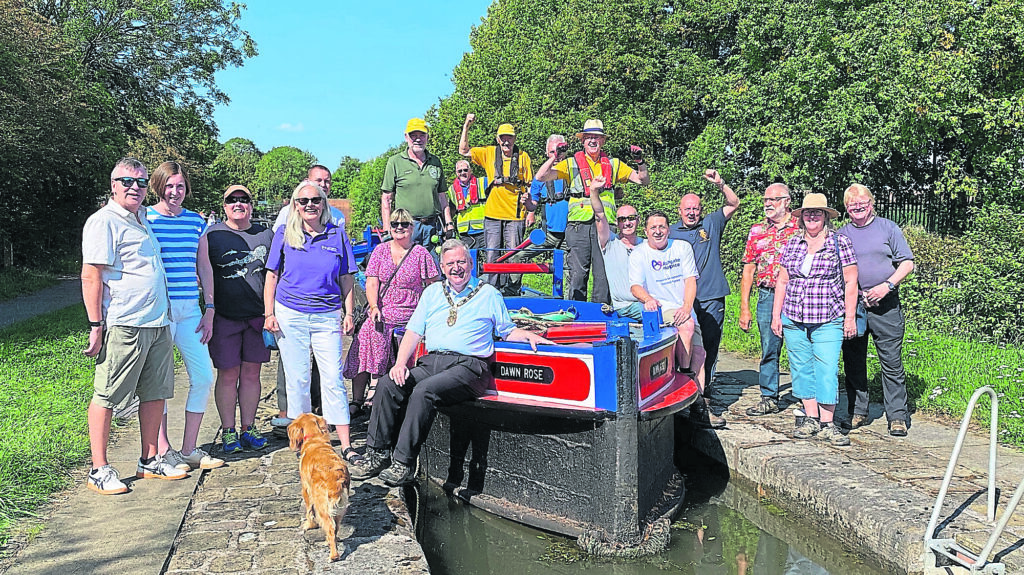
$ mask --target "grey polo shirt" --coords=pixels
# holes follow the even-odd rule
[[[125,209],[111,199],[105,206],[88,218],[84,226],[82,243],[83,263],[103,266],[101,276],[103,287],[102,306],[104,319],[108,325],[136,327],[160,327],[170,324],[170,314],[166,275],[160,256],[160,249],[148,221]]]

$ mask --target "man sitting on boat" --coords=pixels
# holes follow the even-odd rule
[[[629,279],[632,294],[641,302],[647,311],[661,311],[663,323],[675,326],[679,340],[676,346],[676,364],[679,371],[691,368],[690,372],[703,394],[704,382],[704,363],[705,355],[701,333],[693,308],[698,276],[693,250],[689,243],[683,240],[669,240],[669,218],[663,211],[655,210],[648,213],[645,226],[647,242],[634,249],[629,258]],[[725,420],[709,411],[706,400],[693,403],[695,421],[702,426],[719,428],[725,426]]]
[[[494,335],[505,340],[528,343],[535,351],[537,345],[554,343],[536,334],[514,326],[498,289],[470,275],[472,260],[465,244],[453,238],[442,245],[441,260],[445,281],[431,285],[424,291],[407,327],[398,351],[395,365],[378,383],[367,434],[365,462],[352,466],[352,477],[360,480],[379,475],[388,485],[397,486],[412,481],[419,450],[426,439],[438,408],[480,397],[486,391],[485,378],[494,349]],[[407,366],[424,338],[427,352],[412,369]],[[398,417],[404,407],[406,412],[403,420]]]
[[[606,182],[602,176],[596,176],[590,186],[590,199],[594,214],[599,246],[606,265],[605,270],[614,270],[606,275],[610,291],[612,306],[619,315],[639,321],[644,307],[631,291],[631,284],[628,273],[622,273],[629,269],[629,258],[634,249],[644,243],[644,239],[637,236],[638,214],[634,207],[627,205],[618,206],[616,215],[618,234],[612,233],[609,221],[604,210],[600,194]]]

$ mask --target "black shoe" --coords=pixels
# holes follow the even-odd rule
[[[726,420],[722,417],[715,415],[708,406],[704,398],[700,398],[690,407],[690,420],[698,427],[708,429],[720,429],[726,427]]]
[[[762,397],[760,401],[754,406],[749,408],[745,411],[746,415],[754,417],[778,413],[780,412],[777,399],[770,397]]]
[[[364,480],[376,476],[386,469],[390,461],[390,453],[386,450],[380,450],[367,446],[365,453],[361,462],[349,466],[351,477],[356,480]]]
[[[395,460],[388,468],[380,472],[379,477],[388,485],[392,487],[396,487],[410,483],[414,481],[415,469]]]

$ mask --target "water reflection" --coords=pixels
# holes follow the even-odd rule
[[[539,531],[492,515],[446,496],[435,484],[422,487],[417,531],[432,572],[438,575],[513,575],[554,574],[639,575],[671,573],[705,575],[881,575],[882,571],[869,567],[843,550],[838,543],[827,539],[790,517],[780,509],[764,504],[749,492],[705,474],[690,474],[702,476],[701,482],[689,481],[686,506],[674,523],[672,541],[668,551],[653,557],[631,561],[595,558],[578,553],[574,541]]]

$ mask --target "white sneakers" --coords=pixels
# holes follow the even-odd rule
[[[186,478],[189,474],[177,468],[160,456],[156,456],[150,464],[144,464],[141,459],[138,461],[136,477],[140,479],[148,479],[153,478],[167,480],[178,480]]]
[[[199,448],[195,448],[191,454],[183,454],[170,448],[163,456],[164,460],[176,468],[184,471],[188,471],[196,469],[214,469],[224,465],[224,460],[210,456],[207,452]]]

